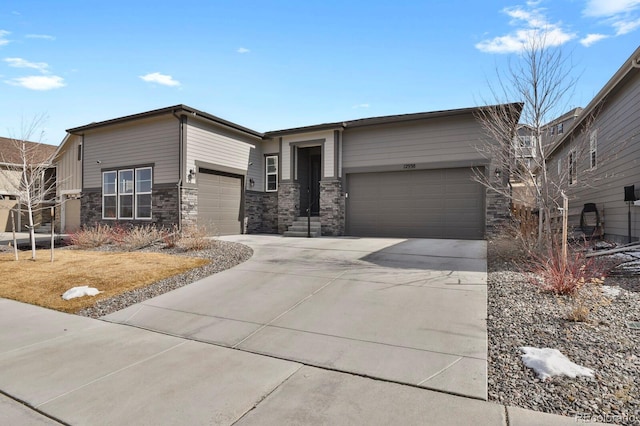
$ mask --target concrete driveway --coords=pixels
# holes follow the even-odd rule
[[[486,245],[484,241],[405,239],[337,238],[299,239],[260,235],[244,235],[223,238],[248,245],[254,249],[254,256],[247,262],[187,286],[107,316],[106,320],[302,363],[308,365],[468,396],[486,400]]]

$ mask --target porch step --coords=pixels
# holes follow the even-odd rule
[[[321,225],[319,217],[312,217],[309,225],[307,217],[298,217],[292,224],[284,234],[285,237],[308,237],[308,229],[309,227],[311,237],[316,237],[321,235]]]

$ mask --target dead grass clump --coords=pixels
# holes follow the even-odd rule
[[[73,313],[93,305],[98,300],[111,297],[137,288],[144,287],[161,280],[207,264],[209,260],[203,259],[157,253],[88,251],[82,250],[57,250],[55,263],[48,262],[45,250],[36,261],[31,261],[28,252],[21,253],[19,261],[15,261],[12,254],[0,254],[0,268],[3,272],[4,279],[0,281],[0,297],[6,298],[67,312]],[[96,288],[103,293],[93,297],[83,297],[65,301],[60,297],[67,289],[84,285]]]
[[[208,236],[206,228],[194,225],[190,226],[187,226],[183,228],[175,242],[175,246],[186,251],[192,251],[203,250],[211,248],[213,242]]]
[[[69,240],[70,244],[80,249],[94,248],[109,244],[113,241],[113,235],[112,228],[107,225],[98,224],[98,225],[91,227],[83,227],[78,231],[70,235]]]
[[[590,314],[599,308],[606,305],[610,302],[603,296],[599,286],[603,283],[600,279],[595,281],[580,289],[573,297],[567,313],[567,320],[575,322],[588,322]]]
[[[164,229],[159,229],[152,225],[148,225],[144,226],[140,226],[134,227],[121,235],[116,244],[120,247],[126,250],[133,250],[148,246],[154,243],[154,242],[163,241],[167,233]]]

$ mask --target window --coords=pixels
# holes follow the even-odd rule
[[[151,199],[152,189],[152,169],[150,167],[144,168],[136,169],[135,174],[135,194],[136,192],[135,215],[136,219],[151,219],[151,207],[152,203]]]
[[[267,192],[273,192],[277,191],[278,185],[278,156],[273,155],[271,156],[266,156],[266,184],[265,188]]]
[[[563,133],[563,123],[559,123],[557,126],[557,133],[558,135]]]
[[[103,219],[114,219],[118,216],[116,215],[117,197],[116,185],[117,175],[117,171],[112,171],[108,172],[103,172],[103,201],[102,205]]]
[[[589,155],[590,161],[590,168],[592,169],[596,169],[597,165],[597,130],[595,130],[591,132],[590,137],[590,157]]]
[[[577,181],[577,162],[575,149],[569,152],[568,161],[568,175],[569,185],[574,185]]]
[[[144,167],[133,169],[125,169],[114,171],[109,171],[103,172],[102,187],[103,192],[102,211],[102,219],[151,219],[152,193],[152,167]]]

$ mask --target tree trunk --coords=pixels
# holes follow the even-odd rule
[[[27,203],[28,214],[29,224],[29,232],[31,245],[32,259],[32,260],[36,260],[36,246],[35,233],[33,219],[33,212],[32,207],[30,203]]]

